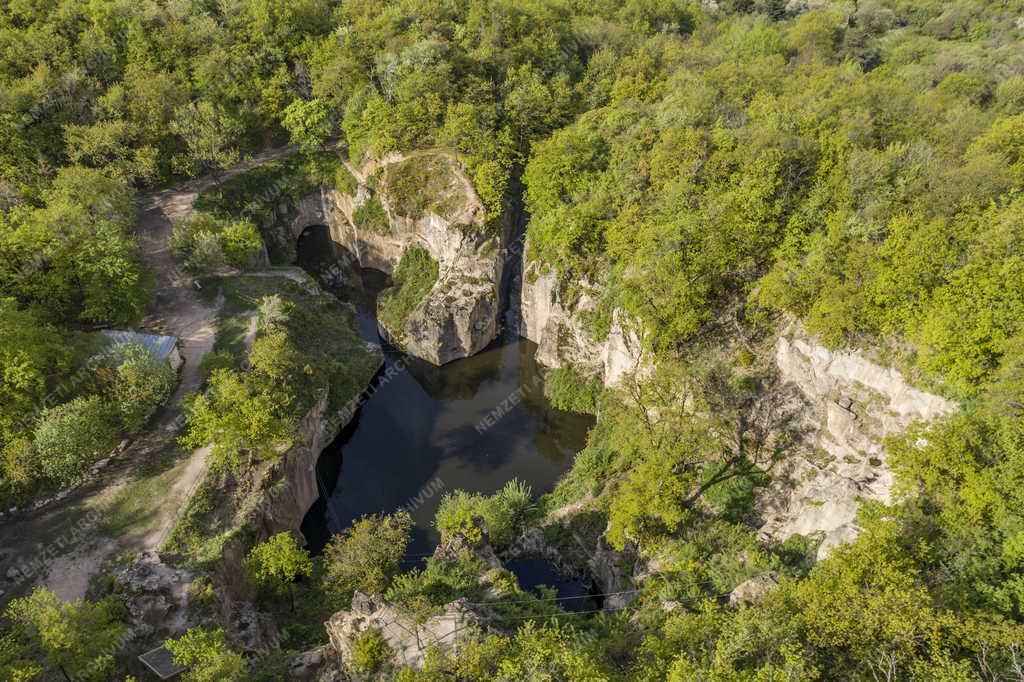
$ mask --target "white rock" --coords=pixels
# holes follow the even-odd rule
[[[880,366],[855,352],[830,350],[805,335],[799,327],[792,328],[793,339],[779,337],[775,359],[782,381],[795,386],[804,401],[804,429],[807,434],[804,456],[792,456],[774,470],[772,483],[760,492],[756,509],[763,522],[760,532],[761,538],[781,540],[795,534],[823,536],[818,558],[823,558],[836,545],[852,540],[859,532],[854,519],[861,500],[876,500],[889,504],[893,479],[882,443],[887,436],[904,431],[913,421],[939,419],[957,410],[955,403],[911,387],[897,370]]]

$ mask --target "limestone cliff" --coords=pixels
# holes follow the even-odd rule
[[[610,330],[605,338],[597,339],[586,323],[597,313],[597,303],[601,292],[600,285],[588,282],[567,282],[559,278],[555,271],[538,262],[527,260],[524,265],[520,311],[520,334],[538,344],[537,362],[549,369],[570,365],[585,375],[600,377],[605,386],[615,385],[624,376],[638,371],[643,372],[648,365],[635,325],[621,309],[613,312]]]
[[[339,190],[326,193],[329,206],[326,218],[333,240],[353,254],[361,266],[393,273],[406,250],[413,246],[423,247],[438,264],[439,277],[429,292],[409,314],[402,329],[384,329],[410,354],[438,365],[477,353],[495,338],[498,328],[500,285],[504,260],[501,256],[501,235],[487,222],[484,206],[457,160],[447,152],[431,151],[405,155],[392,154],[359,167],[348,167],[359,185],[351,195]]]
[[[897,370],[880,366],[856,352],[829,350],[795,327],[777,340],[775,360],[782,381],[796,385],[805,402],[802,411],[806,436],[804,451],[787,458],[772,474],[772,482],[760,495],[757,511],[764,523],[760,531],[762,537],[782,540],[794,534],[824,534],[818,557],[824,557],[834,545],[851,540],[859,532],[854,519],[860,500],[889,501],[893,475],[887,465],[884,438],[903,431],[914,421],[938,419],[956,410],[954,403],[911,387]]]

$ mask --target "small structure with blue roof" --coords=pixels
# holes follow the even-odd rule
[[[142,333],[124,330],[101,330],[101,334],[110,339],[116,344],[137,343],[146,349],[157,361],[166,362],[172,369],[176,370],[182,365],[183,361],[177,346],[178,337]]]

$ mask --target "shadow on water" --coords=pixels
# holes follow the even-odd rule
[[[407,555],[416,557],[431,553],[440,538],[431,524],[442,495],[458,489],[484,493],[494,493],[515,477],[529,484],[537,495],[551,490],[560,476],[571,466],[574,454],[583,448],[593,418],[555,410],[543,397],[543,380],[534,358],[536,345],[517,336],[505,335],[477,355],[438,367],[409,357],[385,344],[385,366],[367,391],[368,397],[351,422],[321,454],[317,468],[323,485],[322,496],[307,515],[301,528],[313,551],[320,551],[329,538],[363,515],[409,509],[415,525]],[[345,272],[327,288],[356,304],[359,329],[366,340],[381,344],[374,315],[376,294],[391,283],[386,275],[367,268],[356,273]],[[325,229],[305,232],[298,245],[299,263],[317,277],[337,261],[354,262],[333,245]]]

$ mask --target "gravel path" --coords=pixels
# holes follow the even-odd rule
[[[100,532],[106,510],[115,496],[135,479],[142,465],[168,448],[179,433],[183,421],[182,398],[201,387],[200,361],[213,348],[219,300],[211,306],[203,301],[188,274],[181,269],[168,247],[172,223],[189,216],[197,193],[215,182],[210,175],[136,200],[138,216],[136,236],[143,262],[155,277],[155,291],[140,330],[177,336],[184,361],[179,385],[167,406],[159,411],[148,429],[97,476],[66,496],[34,512],[15,515],[0,525],[0,603],[26,592],[35,584],[43,584],[68,601],[84,596],[90,580],[108,556],[125,550],[150,551],[160,547],[205,472],[207,447],[185,455],[173,467],[175,479],[145,508],[137,511],[144,520],[145,531],[111,538]],[[295,152],[291,146],[266,151],[218,175],[220,180]],[[23,568],[27,579],[2,582],[11,567]]]

